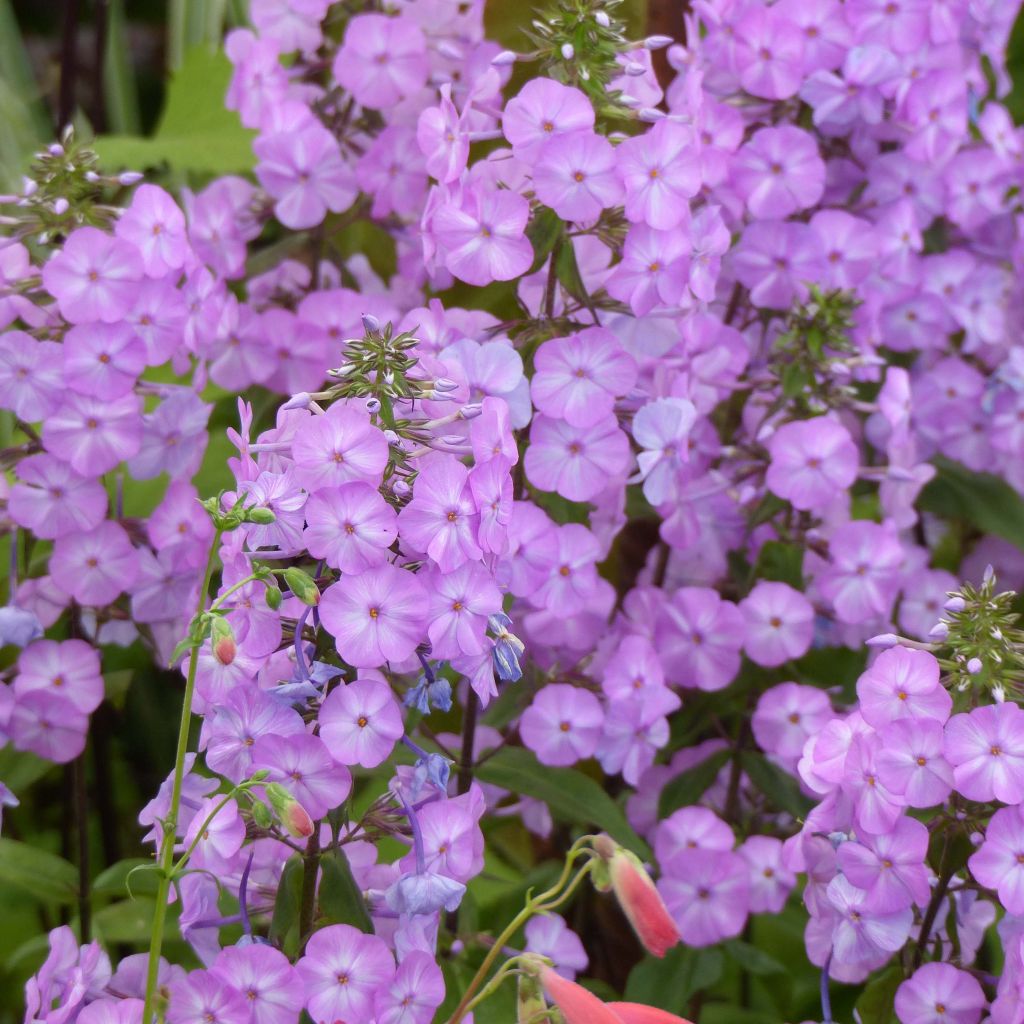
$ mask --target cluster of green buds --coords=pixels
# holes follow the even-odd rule
[[[407,331],[395,335],[391,322],[382,326],[375,316],[364,314],[362,320],[365,333],[363,338],[348,339],[344,343],[342,365],[329,371],[328,375],[338,382],[324,396],[349,398],[356,397],[375,399],[385,425],[390,426],[394,418],[390,410],[391,401],[396,398],[431,397],[429,388],[418,381],[409,379],[408,374],[418,361],[412,353],[419,342],[413,331]]]
[[[625,20],[622,15],[623,0],[555,0],[550,5],[537,11],[525,32],[533,46],[532,52],[517,55],[507,51],[495,59],[500,63],[510,63],[516,60],[541,62],[544,75],[581,89],[591,98],[599,115],[622,117],[643,117],[643,110],[635,111],[622,94],[608,91],[609,81],[623,74],[643,74],[647,68],[640,64],[620,63],[617,58],[623,54],[640,49],[658,49],[672,42],[670,37],[652,36],[642,40],[630,41]]]
[[[938,657],[943,669],[958,679],[957,688],[962,692],[970,690],[977,695],[988,693],[997,701],[1024,697],[1024,631],[1018,625],[1021,616],[1013,610],[1018,595],[1013,591],[997,592],[995,574],[989,566],[979,587],[966,583],[956,592],[950,594],[942,617],[930,635],[949,655]]]
[[[783,398],[804,407],[803,411],[814,413],[849,404],[855,393],[849,382],[851,365],[856,359],[856,350],[850,338],[854,311],[858,303],[851,292],[837,289],[825,291],[811,284],[807,301],[795,304],[788,314],[785,330],[774,340],[770,362],[771,372],[780,385]]]
[[[22,194],[0,196],[0,202],[5,214],[0,223],[13,228],[18,235],[46,244],[53,238],[64,236],[83,225],[102,226],[112,222],[117,209],[104,203],[104,194],[110,190],[134,184],[143,178],[139,172],[125,172],[111,177],[100,173],[98,156],[89,146],[78,140],[73,128],[69,126],[62,133],[60,141],[37,153],[24,181]]]

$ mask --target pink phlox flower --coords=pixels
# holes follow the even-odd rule
[[[133,245],[94,227],[81,227],[69,234],[62,248],[51,257],[42,269],[43,286],[56,298],[61,314],[72,323],[87,323],[97,321],[115,323],[123,318],[133,305],[137,284],[141,277],[140,255]]]
[[[429,67],[426,40],[423,33],[410,17],[403,16],[393,17],[372,13],[356,15],[348,23],[342,43],[335,57],[332,69],[337,82],[350,92],[361,106],[379,110],[386,110],[419,91],[426,83]]]
[[[568,684],[550,684],[540,690],[522,716],[520,722],[520,734],[526,746],[534,752],[541,764],[552,766],[568,766],[593,755],[597,749],[605,717],[599,701],[592,693]]]
[[[187,240],[184,214],[174,200],[167,192],[155,185],[143,184],[136,189],[131,203],[115,225],[115,234],[133,245],[141,256],[144,273],[151,278],[160,278],[171,272],[180,270],[191,252]]]
[[[567,422],[540,415],[534,418],[530,434],[530,443],[525,456],[526,473],[533,484],[543,490],[555,491],[571,501],[589,501],[606,489],[612,481],[627,472],[631,459],[628,438],[619,427],[616,418],[609,413],[606,417],[585,428],[574,427]]]
[[[998,800],[1012,805],[1024,801],[1024,712],[1016,703],[1006,702],[999,704],[982,706],[950,718],[945,727],[944,755],[953,767],[955,788],[968,799],[982,801]]]
[[[593,107],[583,92],[545,77],[530,79],[506,105],[502,121],[502,128],[517,158],[535,164],[541,149],[553,137],[594,129],[595,117]]]

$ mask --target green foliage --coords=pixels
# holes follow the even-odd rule
[[[659,798],[659,818],[665,818],[679,808],[697,803],[714,782],[721,770],[730,761],[731,753],[728,749],[716,752],[697,765],[676,776],[665,785]]]
[[[50,903],[70,903],[78,897],[78,874],[76,868],[65,859],[32,845],[0,836],[0,882],[17,886],[42,901]]]
[[[319,888],[319,906],[326,924],[345,923],[353,926],[368,934],[372,934],[374,929],[362,895],[352,875],[347,859],[344,855],[330,854],[321,859],[321,878]]]
[[[868,984],[857,1001],[856,1008],[863,1024],[893,1024],[896,1020],[894,1012],[894,1002],[896,991],[905,976],[901,965],[893,965]]]
[[[625,1000],[654,1006],[676,1014],[684,1014],[689,1000],[696,994],[717,983],[723,972],[724,958],[718,949],[695,949],[679,945],[672,949],[661,960],[648,956],[631,971],[625,990]]]
[[[256,163],[250,146],[256,133],[243,127],[236,114],[225,109],[222,101],[233,70],[225,54],[198,47],[187,51],[179,69],[173,74],[169,83],[164,111],[154,134],[148,138],[126,135],[105,135],[95,139],[95,148],[107,170],[126,168],[137,170],[168,165],[175,170],[221,174],[243,173],[251,170]]]
[[[506,747],[477,767],[476,775],[479,780],[501,786],[513,792],[538,799],[546,803],[554,817],[564,821],[602,829],[627,848],[644,858],[651,856],[649,848],[631,827],[622,811],[597,782],[576,769],[543,767],[530,752],[522,748]]]
[[[273,911],[269,934],[270,940],[290,955],[294,955],[298,950],[299,942],[299,923],[303,869],[302,859],[296,855],[289,859],[282,874]]]

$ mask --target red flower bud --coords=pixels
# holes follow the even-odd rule
[[[314,832],[314,823],[307,811],[284,787],[276,783],[268,783],[265,788],[265,793],[274,811],[287,831],[295,838],[307,838]]]
[[[562,1013],[567,1024],[622,1024],[621,1020],[609,1006],[601,1001],[598,997],[580,985],[563,977],[549,967],[545,966],[540,969],[540,980],[546,994]]]
[[[213,620],[211,628],[211,643],[214,656],[219,663],[226,666],[232,664],[237,654],[237,647],[231,625],[224,619],[219,617]]]
[[[642,944],[655,957],[663,957],[666,952],[680,941],[680,934],[652,880],[636,857],[621,848],[616,848],[608,864],[613,891]]]
[[[640,1004],[621,1002],[608,1003],[608,1007],[613,1011],[623,1024],[691,1024],[682,1018],[660,1009]]]

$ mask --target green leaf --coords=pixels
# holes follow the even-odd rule
[[[856,1004],[857,1011],[863,1024],[891,1024],[895,1023],[894,1004],[896,991],[904,978],[903,969],[898,965],[894,964],[887,970],[873,979],[864,990]]]
[[[288,860],[282,874],[272,916],[269,935],[271,942],[277,945],[290,955],[297,952],[299,942],[298,927],[301,903],[303,860],[296,854]]]
[[[987,473],[975,473],[958,463],[940,456],[934,460],[938,473],[924,490],[919,499],[919,505],[923,510],[933,512],[949,519],[964,519],[986,533],[995,534],[1024,550],[1024,501],[1011,486],[1002,479]]]
[[[178,169],[219,174],[248,172],[255,166],[251,145],[256,133],[241,126],[238,116],[224,107],[223,100],[232,72],[231,64],[224,54],[197,47],[188,52],[180,69],[174,73],[168,87],[166,105],[154,135],[149,138],[124,135],[99,136],[95,141],[95,148],[107,169],[126,168],[139,170],[167,163]]]
[[[114,943],[140,944],[147,943],[150,937],[155,906],[155,900],[148,898],[113,903],[96,911],[92,918],[97,937],[107,944]],[[176,907],[170,907],[172,916],[176,916]]]
[[[659,800],[659,817],[664,818],[680,808],[697,803],[714,782],[722,768],[728,763],[732,755],[730,750],[719,750],[699,764],[672,779],[663,787]]]
[[[802,819],[810,809],[811,803],[803,796],[796,781],[761,754],[753,751],[744,751],[741,757],[743,770],[754,785],[771,800],[775,808],[784,810],[796,819]]]
[[[557,279],[568,294],[588,308],[592,308],[592,299],[584,283],[578,265],[574,248],[570,241],[566,241],[559,249],[555,261],[555,270]]]
[[[346,857],[342,854],[325,856],[321,860],[321,878],[319,888],[319,904],[321,912],[329,924],[342,923],[351,925],[368,934],[372,934],[374,929],[362,895],[353,877]]]
[[[533,248],[535,256],[533,264],[528,273],[534,273],[538,271],[552,251],[558,241],[562,237],[563,227],[563,222],[554,211],[541,205],[535,212],[526,229],[526,234]]]
[[[649,848],[630,826],[621,809],[595,780],[574,769],[542,766],[530,752],[522,748],[506,747],[478,767],[475,774],[480,781],[495,784],[516,793],[538,799],[546,803],[555,817],[568,822],[598,827],[643,859],[651,856]]]
[[[684,1012],[688,1001],[698,992],[715,984],[723,974],[724,958],[718,949],[696,949],[677,945],[661,959],[647,957],[630,972],[625,991],[625,1000],[653,1006],[677,1014]]]
[[[787,967],[770,955],[751,943],[738,939],[733,939],[725,943],[725,949],[733,960],[741,967],[749,973],[761,976],[767,976],[780,974],[785,975],[789,973]]]
[[[760,550],[754,572],[757,578],[772,581],[784,582],[796,589],[801,589],[803,585],[803,575],[802,571],[804,548],[799,545],[775,541],[767,541]]]
[[[15,840],[0,837],[0,881],[20,887],[40,899],[48,902],[69,903],[76,899],[78,892],[78,872],[74,865],[59,856]]]
[[[129,858],[118,861],[104,870],[93,880],[92,891],[96,894],[123,897],[127,895],[135,896],[155,894],[158,884],[159,866],[150,858]]]

